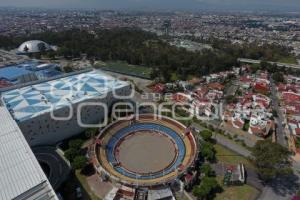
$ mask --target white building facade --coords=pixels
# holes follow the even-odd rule
[[[110,111],[112,104],[121,100],[129,98],[132,91],[131,85],[126,82],[118,80],[101,72],[92,71],[55,80],[8,91],[2,94],[2,101],[18,124],[28,142],[32,146],[49,145],[53,145],[65,139],[81,133],[87,128],[89,124],[95,125],[105,121]]]

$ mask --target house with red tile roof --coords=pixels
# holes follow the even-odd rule
[[[202,98],[205,97],[209,90],[207,87],[206,87],[200,86],[202,87],[198,87],[194,92],[198,95],[198,97]]]
[[[191,100],[192,100],[191,95],[190,95],[183,93],[177,93],[172,96],[172,100],[176,102],[187,102]]]
[[[285,113],[289,115],[300,116],[300,103],[292,103],[290,104],[285,106]]]
[[[160,83],[157,84],[151,87],[152,91],[156,93],[164,93],[166,90],[166,86],[164,84]]]
[[[290,91],[285,91],[283,92],[282,93],[281,98],[286,102],[295,102],[299,101],[300,103],[300,94]]]
[[[299,137],[300,137],[300,128],[296,128],[295,131],[295,135]]]
[[[209,89],[223,91],[225,87],[225,86],[220,83],[216,82],[211,82],[213,83],[209,83],[208,86]]]
[[[264,94],[268,94],[270,91],[270,89],[269,84],[268,84],[264,82],[255,82],[254,85],[254,90],[257,92]]]

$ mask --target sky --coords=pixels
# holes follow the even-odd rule
[[[300,11],[300,0],[0,0],[0,7],[5,7],[9,6],[16,7],[33,7],[56,8],[71,9],[75,8],[88,9],[132,9],[137,10],[141,9],[145,10],[149,9],[164,10],[231,10],[249,10],[256,11],[254,10],[293,11]]]

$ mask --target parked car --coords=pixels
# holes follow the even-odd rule
[[[81,188],[78,186],[76,189],[76,197],[77,199],[81,199],[83,195],[82,192]]]

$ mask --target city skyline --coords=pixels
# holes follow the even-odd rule
[[[0,7],[30,7],[51,8],[74,9],[123,9],[146,10],[156,9],[157,10],[191,10],[196,11],[196,10],[237,11],[254,11],[258,10],[260,11],[264,10],[269,11],[300,11],[300,3],[296,0],[288,0],[284,1],[280,0],[267,0],[262,3],[261,1],[257,0],[249,1],[251,0],[184,0],[186,1],[178,0],[167,0],[163,1],[155,0],[100,0],[89,0],[85,1],[77,0],[55,0],[51,1],[41,0],[16,0],[12,1],[6,0],[0,0]]]

